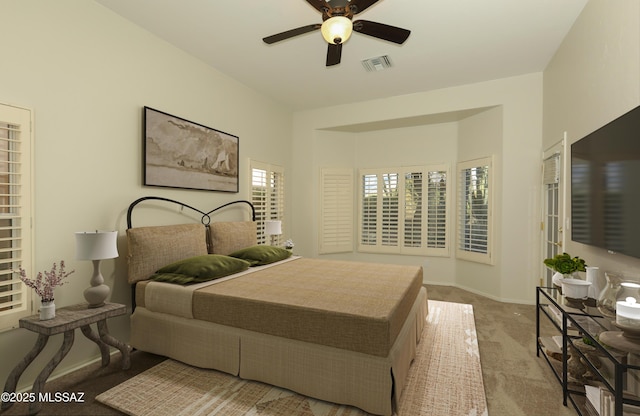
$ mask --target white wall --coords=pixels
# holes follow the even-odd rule
[[[503,135],[502,130],[503,120],[502,116],[503,110],[501,106],[497,106],[476,115],[460,121],[460,128],[457,161],[468,161],[491,156],[492,158],[491,181],[489,191],[492,201],[492,210],[493,226],[491,232],[493,241],[492,246],[493,265],[483,265],[468,261],[455,261],[455,282],[457,286],[463,287],[477,292],[491,294],[495,297],[500,297],[502,276],[500,272],[503,246],[501,237],[503,208],[501,204],[503,191],[502,179],[503,141]],[[454,177],[457,181],[457,171],[454,164]]]
[[[248,198],[248,158],[281,164],[290,172],[292,118],[289,111],[135,26],[95,2],[83,0],[3,0],[0,4],[0,45],[4,56],[0,71],[0,102],[30,107],[35,113],[35,271],[47,270],[62,258],[77,272],[69,278],[70,283],[56,290],[55,297],[58,308],[81,302],[91,274],[91,263],[75,261],[74,231],[114,228],[119,231],[120,257],[114,261],[104,261],[102,270],[108,284],[113,288],[112,301],[130,304],[126,272],[125,215],[128,204],[142,195],[158,195],[178,199],[207,210],[231,200]],[[240,137],[240,194],[142,187],[142,107],[146,105]],[[10,371],[34,344],[37,336],[23,329],[0,333],[0,379],[3,383]],[[59,367],[58,374],[99,356],[99,349],[77,332],[75,345]],[[28,386],[61,343],[62,336],[52,338],[39,359],[24,374],[18,387]],[[109,320],[110,329],[118,338],[129,340],[127,316]]]
[[[458,87],[295,113],[293,132],[293,194],[297,205],[293,215],[293,236],[298,252],[308,256],[317,256],[318,173],[320,167],[331,163],[327,158],[331,153],[323,150],[322,141],[326,129],[370,123],[395,122],[445,113],[474,109],[496,108],[459,122],[452,126],[433,125],[366,133],[335,133],[347,143],[356,141],[353,158],[354,166],[368,164],[392,163],[411,164],[435,162],[450,162],[454,172],[459,157],[474,158],[494,155],[497,170],[495,196],[496,210],[495,247],[499,250],[496,263],[492,266],[454,260],[453,256],[446,260],[411,256],[374,256],[356,253],[348,256],[353,259],[422,265],[426,259],[425,280],[432,283],[455,284],[496,299],[530,303],[534,298],[538,270],[536,266],[539,260],[538,247],[538,210],[539,176],[542,116],[542,74],[538,73]],[[434,142],[438,157],[432,156],[426,148],[416,154],[408,151],[404,141],[418,140],[419,135],[430,134],[433,140],[441,134],[437,129],[451,129],[446,135],[452,143]],[[339,164],[351,159],[341,153]]]
[[[544,127],[543,148],[547,148],[560,140],[566,131],[569,145],[640,104],[640,3],[636,0],[590,0],[544,73]],[[640,281],[640,259],[610,254],[604,250],[572,242],[567,230],[565,252],[580,256],[591,266],[599,266],[601,271],[620,271],[628,278]],[[568,179],[564,204],[569,207],[570,184]]]

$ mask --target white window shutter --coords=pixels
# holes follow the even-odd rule
[[[382,215],[381,230],[381,245],[391,247],[398,247],[399,237],[399,175],[396,173],[386,173],[382,175],[383,190],[382,188],[382,207],[381,211]]]
[[[362,187],[360,199],[361,206],[360,213],[360,232],[359,245],[363,247],[370,246],[374,247],[377,245],[378,237],[378,176],[375,174],[365,174],[361,176],[361,187]]]
[[[31,111],[24,109],[0,104],[0,330],[18,327],[18,319],[32,313],[31,297],[33,292],[22,282],[14,271],[21,266],[31,275],[31,231],[30,222],[31,214],[32,170],[31,151]]]
[[[445,165],[436,166],[401,167],[378,169],[364,169],[360,171],[359,230],[358,251],[364,252],[415,255],[449,256],[447,216],[447,173],[449,168]]]
[[[458,163],[458,215],[457,248],[456,257],[463,259],[483,263],[492,264],[491,248],[492,238],[491,234],[492,224],[491,212],[492,198],[491,171],[492,167],[491,158],[485,158]]]
[[[264,232],[265,220],[278,220],[282,221],[282,234],[275,236],[268,242],[281,247],[286,237],[285,195],[284,194],[284,169],[279,166],[255,161],[251,161],[251,201],[255,209],[257,228],[257,240],[259,244],[267,243]]]
[[[354,242],[353,237],[353,209],[354,205],[353,184],[353,169],[321,168],[321,175],[320,225],[319,230],[319,253],[323,254],[353,251]]]
[[[425,197],[423,184],[424,184],[423,172],[408,172],[404,174],[404,234],[404,239],[403,243],[404,247],[419,248],[424,246],[423,238],[424,222],[423,218]]]
[[[449,231],[447,214],[449,206],[448,166],[442,166],[428,171],[426,190],[427,195],[426,200],[427,209],[426,232],[426,237],[427,253],[431,255],[449,256]]]

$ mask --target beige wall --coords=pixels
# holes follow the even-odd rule
[[[468,261],[452,261],[455,265],[455,284],[462,287],[471,288],[478,292],[490,294],[497,299],[501,297],[501,275],[497,271],[501,269],[501,258],[502,238],[500,238],[502,227],[502,215],[503,209],[501,205],[503,190],[501,169],[503,156],[503,135],[502,131],[503,119],[503,111],[502,106],[497,106],[481,113],[460,121],[457,161],[467,161],[489,156],[493,157],[491,174],[493,179],[490,185],[490,193],[492,201],[493,228],[491,234],[493,238],[492,250],[493,264],[489,265],[483,265]],[[457,181],[457,173],[454,169],[455,177]]]
[[[640,3],[636,0],[590,0],[544,73],[544,125],[543,148],[548,148],[562,139],[566,131],[567,146],[640,104]],[[568,230],[565,237],[565,252],[583,257],[590,266],[599,266],[601,271],[617,271],[634,280],[640,280],[640,259],[610,254],[604,250],[572,242]],[[569,208],[570,183],[567,183],[564,205]],[[569,178],[567,169],[565,178]]]
[[[425,281],[437,284],[454,284],[496,299],[530,303],[534,299],[539,253],[530,247],[538,247],[539,151],[541,144],[542,106],[542,74],[538,73],[434,91],[295,113],[293,135],[293,192],[296,208],[293,214],[293,235],[297,249],[304,255],[317,257],[318,173],[321,166],[331,165],[349,167],[373,167],[447,162],[454,173],[457,161],[493,156],[496,175],[494,194],[495,212],[494,245],[496,261],[492,266],[456,260],[453,254],[448,258],[365,254],[355,253],[330,256],[360,260],[425,265]],[[345,129],[367,123],[382,127],[367,133],[330,133],[349,145],[344,147],[344,152],[353,151],[352,158],[341,152],[331,159],[332,153],[324,149],[328,129]],[[472,109],[483,109],[458,121],[439,122],[442,114],[460,112]],[[413,122],[417,119],[429,120],[420,126],[397,128],[401,121]],[[408,149],[419,144],[420,151],[412,152]],[[384,121],[395,128],[383,129]],[[507,168],[511,170],[508,174],[501,174]],[[452,226],[450,237],[454,238]]]
[[[55,291],[56,304],[60,307],[84,301],[82,294],[91,274],[91,263],[75,261],[74,231],[114,228],[119,231],[120,258],[104,262],[102,271],[108,284],[113,288],[112,300],[129,304],[129,287],[126,281],[125,215],[128,204],[142,195],[158,195],[182,200],[194,206],[209,209],[231,200],[248,198],[248,158],[278,163],[290,171],[291,112],[124,20],[93,1],[79,0],[5,0],[0,3],[0,43],[4,58],[0,70],[0,102],[30,107],[35,113],[35,270],[48,270],[53,262],[66,259],[68,269],[76,269],[68,284]],[[141,182],[142,144],[142,109],[145,105],[239,136],[241,156],[241,192],[237,194],[142,187]],[[35,342],[36,335],[19,328],[0,334],[0,380],[3,384],[9,372]],[[98,348],[77,332],[75,346],[59,366],[59,373],[99,356]],[[18,387],[28,386],[61,342],[62,336],[52,337],[43,355],[25,373]],[[110,329],[118,338],[128,339],[128,317],[110,320]]]

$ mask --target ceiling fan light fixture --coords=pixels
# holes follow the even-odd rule
[[[346,42],[351,35],[353,27],[351,20],[344,16],[335,16],[323,21],[321,28],[321,32],[324,39],[331,44],[341,44]]]

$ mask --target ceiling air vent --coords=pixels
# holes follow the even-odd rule
[[[391,67],[392,65],[390,60],[388,56],[384,55],[385,56],[381,56],[368,59],[362,61],[362,64],[368,72],[380,71]]]

